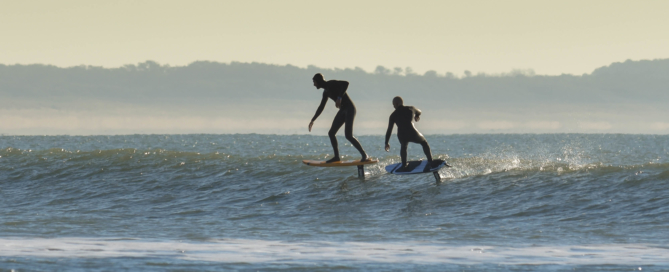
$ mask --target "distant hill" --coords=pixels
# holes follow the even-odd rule
[[[186,66],[172,67],[151,61],[117,68],[82,66],[63,68],[46,65],[0,65],[0,116],[29,116],[20,112],[30,111],[33,116],[67,114],[71,116],[123,116],[127,119],[135,115],[171,117],[215,118],[219,116],[241,120],[280,120],[293,118],[308,121],[316,108],[322,91],[314,89],[311,80],[312,75],[320,71],[328,79],[340,79],[350,81],[349,94],[357,105],[359,114],[377,132],[391,111],[390,100],[397,95],[403,96],[407,103],[436,114],[439,120],[460,120],[460,125],[429,126],[424,129],[436,133],[497,132],[522,132],[591,131],[576,123],[609,123],[611,127],[600,131],[629,132],[630,124],[638,123],[634,117],[656,127],[669,121],[666,117],[666,103],[669,99],[669,59],[626,61],[595,69],[591,74],[575,75],[545,76],[519,71],[501,75],[471,74],[462,77],[430,71],[422,75],[399,69],[392,70],[381,66],[371,73],[360,69],[324,69],[313,66],[302,68],[290,65],[283,66],[258,63],[222,63],[199,61]],[[39,121],[33,126],[16,126],[3,128],[10,133],[40,131]],[[476,122],[506,122],[519,124],[490,130]],[[538,130],[526,125],[533,122],[548,122],[559,126],[540,126]],[[184,132],[201,132],[196,128],[172,128],[165,131]],[[275,132],[282,133],[299,130],[295,128],[285,130],[279,125]],[[321,122],[329,124],[331,117],[323,116]],[[213,129],[203,132],[231,132]],[[220,127],[233,128],[220,121]],[[257,132],[270,133],[274,131],[261,129]],[[140,127],[129,131],[144,132]],[[330,114],[334,111],[332,103],[329,107]],[[106,129],[100,131],[115,131],[112,127]],[[654,133],[650,127],[645,133]],[[58,133],[69,133],[67,129]]]

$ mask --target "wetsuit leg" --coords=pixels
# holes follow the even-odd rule
[[[420,143],[426,156],[428,161],[428,165],[432,165],[431,164],[433,160],[431,155],[431,151],[428,142],[425,140],[421,142]]]
[[[401,153],[403,165],[406,163],[407,147],[409,142],[417,143],[421,145],[425,154],[427,158],[428,164],[427,163],[426,168],[430,167],[433,160],[431,155],[431,151],[429,145],[424,137],[420,133],[416,132],[408,135],[406,134],[398,135],[398,139],[402,145]]]
[[[353,135],[353,126],[356,113],[356,109],[353,107],[347,109],[345,130],[345,134],[346,138],[360,153],[362,157],[361,161],[362,160],[366,160],[367,159],[367,155],[366,153],[357,139]]]
[[[336,134],[341,127],[345,122],[346,120],[346,116],[345,111],[341,110],[336,114],[336,115],[333,121],[331,128],[328,133],[334,152],[334,158],[332,159],[336,159],[339,160],[339,156],[338,143],[336,138]],[[327,161],[329,162],[332,160]]]
[[[400,141],[401,147],[400,152],[402,163],[402,167],[405,167],[407,164],[407,154],[408,142],[404,141],[402,141],[401,143]]]

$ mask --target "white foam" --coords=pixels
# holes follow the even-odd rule
[[[187,260],[233,263],[262,263],[339,262],[449,264],[478,264],[482,263],[512,265],[540,265],[545,264],[568,265],[669,265],[669,248],[640,244],[611,244],[589,245],[501,247],[495,246],[457,246],[417,241],[409,242],[291,242],[260,240],[226,239],[203,242],[165,241],[141,239],[60,238],[0,238],[0,256],[23,257],[85,258],[139,257],[172,258]]]

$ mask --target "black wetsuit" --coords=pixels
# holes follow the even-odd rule
[[[332,145],[334,150],[334,157],[339,158],[338,143],[336,137],[336,133],[345,122],[345,133],[346,139],[350,141],[353,146],[361,153],[363,159],[367,158],[366,154],[359,142],[353,135],[353,125],[356,112],[355,106],[346,92],[349,84],[347,81],[329,80],[325,84],[321,102],[312,120],[312,122],[316,120],[322,112],[329,98],[336,102],[341,96],[341,102],[340,107],[333,121],[331,128],[328,133]]]
[[[430,148],[426,140],[422,134],[418,132],[413,123],[414,116],[420,116],[422,111],[412,106],[398,106],[390,116],[386,135],[385,144],[388,145],[393,128],[396,123],[398,130],[397,135],[401,145],[401,151],[400,153],[402,161],[402,165],[406,165],[407,157],[407,151],[408,143],[412,142],[421,144],[429,162],[433,161],[432,160]]]

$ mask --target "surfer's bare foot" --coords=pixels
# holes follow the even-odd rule
[[[338,157],[334,157],[331,159],[326,161],[326,163],[330,163],[340,161],[340,158]]]
[[[370,158],[366,153],[360,160],[360,162],[364,162],[370,160]]]

